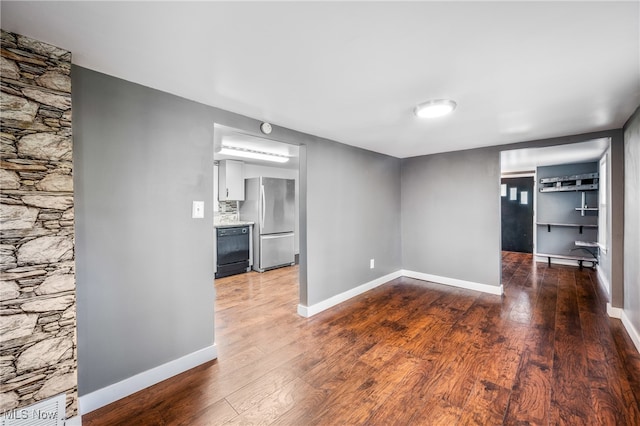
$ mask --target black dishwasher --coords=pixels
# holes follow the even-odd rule
[[[214,277],[220,278],[249,271],[250,231],[249,226],[241,226],[239,227],[217,228],[217,247],[217,271]]]

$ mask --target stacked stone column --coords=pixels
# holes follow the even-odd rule
[[[74,216],[71,108],[71,55],[68,51],[19,35],[2,31],[1,69],[0,214],[0,412],[27,406],[63,392],[67,394],[67,418],[77,414],[76,299],[75,295]]]

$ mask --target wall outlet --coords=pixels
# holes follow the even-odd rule
[[[375,265],[375,259],[370,259],[370,269],[374,269]]]
[[[192,218],[204,218],[204,201],[193,201],[192,208]]]

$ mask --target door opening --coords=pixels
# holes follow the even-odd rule
[[[216,236],[232,227],[248,226],[250,230],[248,256],[243,248],[243,265],[248,261],[247,271],[264,271],[295,264],[300,264],[297,287],[299,300],[306,292],[306,248],[304,235],[306,188],[305,180],[306,154],[304,145],[257,132],[214,123],[214,224]],[[216,251],[213,270],[218,273],[224,259]],[[232,272],[242,273],[242,267]]]
[[[534,176],[527,176],[525,177],[503,177],[501,180],[501,218],[502,250],[526,253],[533,253],[534,243],[533,233],[534,213]]]

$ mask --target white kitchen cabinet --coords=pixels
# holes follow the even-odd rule
[[[219,162],[219,170],[218,168],[219,178],[218,195],[220,201],[243,201],[245,197],[244,192],[244,163],[240,161],[230,160],[223,160]]]

